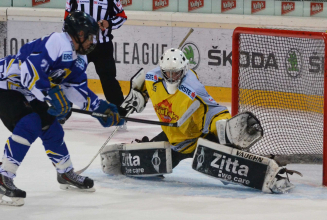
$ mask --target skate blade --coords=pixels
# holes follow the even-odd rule
[[[94,192],[97,190],[94,188],[86,189],[82,189],[66,184],[60,184],[60,189],[65,190],[71,191],[82,192]]]
[[[17,198],[9,197],[2,195],[0,195],[0,205],[15,206],[23,206],[24,204],[24,198]]]

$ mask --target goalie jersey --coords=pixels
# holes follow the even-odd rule
[[[162,129],[167,136],[173,150],[186,154],[187,153],[191,153],[195,150],[198,137],[205,137],[210,133],[217,136],[215,122],[222,119],[228,119],[231,117],[226,107],[218,104],[206,91],[204,85],[200,83],[196,73],[192,70],[188,71],[182,80],[176,93],[174,94],[169,94],[166,90],[162,74],[159,67],[157,67],[146,74],[145,81],[146,88],[151,99],[155,111],[158,117],[161,122],[173,123],[177,122],[180,118],[187,110],[196,99],[201,102],[200,106],[185,122],[181,127],[174,127],[162,126]]]
[[[87,59],[85,55],[78,55],[74,49],[73,43],[70,36],[65,33],[54,33],[26,44],[20,49],[17,55],[8,56],[0,60],[0,89],[13,90],[21,92],[29,102],[35,99],[43,101],[47,94],[47,91],[56,85],[61,85],[62,89],[69,100],[83,109],[92,111],[98,107],[99,103],[98,97],[87,87],[87,77],[85,72],[87,67]]]

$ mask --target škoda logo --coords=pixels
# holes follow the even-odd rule
[[[323,11],[323,3],[317,3],[311,2],[310,5],[310,16],[312,16],[319,13]]]
[[[153,10],[157,10],[162,8],[170,6],[169,5],[169,0],[153,0]]]
[[[202,8],[204,5],[204,0],[188,0],[188,11],[192,11],[196,9]]]
[[[281,5],[281,13],[282,15],[286,14],[295,10],[295,3],[293,2],[282,2]]]
[[[236,0],[222,0],[221,5],[221,12],[223,12],[236,8]]]
[[[260,11],[265,9],[266,7],[266,2],[264,1],[252,1],[251,6],[251,14],[253,14]]]

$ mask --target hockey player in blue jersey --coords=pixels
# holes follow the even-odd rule
[[[17,188],[12,181],[16,173],[32,143],[39,137],[42,141],[47,155],[57,169],[57,179],[62,189],[74,188],[79,190],[94,191],[92,179],[79,175],[74,172],[73,166],[64,139],[64,132],[57,120],[66,115],[70,110],[72,102],[82,109],[107,114],[108,118],[97,118],[104,127],[124,124],[120,119],[116,106],[98,98],[87,86],[87,77],[85,72],[87,67],[87,59],[85,55],[92,51],[95,47],[99,30],[98,24],[92,17],[83,12],[76,11],[69,14],[65,20],[63,33],[54,33],[24,45],[17,55],[9,56],[0,60],[0,117],[4,124],[13,134],[6,141],[0,172],[0,204],[15,205],[23,205],[26,192]],[[9,197],[10,201],[2,200],[3,195]]]

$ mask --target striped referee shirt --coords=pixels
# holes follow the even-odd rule
[[[103,20],[107,20],[109,23],[109,27],[103,31],[100,29],[99,39],[100,43],[107,42],[113,39],[112,33],[111,35],[112,30],[120,28],[127,19],[120,0],[66,0],[66,6],[65,19],[71,11],[79,10],[89,14],[97,21]]]

